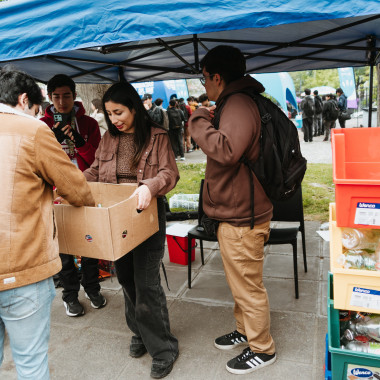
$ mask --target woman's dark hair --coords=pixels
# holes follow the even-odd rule
[[[151,135],[151,126],[160,127],[159,125],[153,122],[143,104],[140,97],[132,85],[127,82],[120,82],[112,85],[105,93],[102,100],[102,106],[109,132],[114,137],[123,133],[118,130],[111,122],[105,107],[105,103],[111,101],[126,106],[130,111],[135,110],[134,127],[134,140],[136,148],[132,164],[136,168],[143,153],[145,147],[148,143]]]
[[[202,69],[204,68],[211,75],[218,74],[222,77],[226,84],[228,84],[233,81],[241,78],[245,75],[246,67],[246,63],[245,58],[243,54],[239,49],[232,46],[224,45],[219,45],[207,52],[207,53],[203,58],[200,63]]]
[[[2,69],[0,69],[0,102],[14,107],[18,104],[18,99],[19,95],[26,93],[28,97],[28,102],[29,110],[34,105],[39,105],[43,102],[43,98],[40,87],[38,86],[32,77],[25,73],[21,71],[15,69],[11,66],[6,66]]]
[[[100,112],[103,112],[102,102],[103,101],[97,98],[95,100],[94,98],[91,102],[95,108],[96,109]]]

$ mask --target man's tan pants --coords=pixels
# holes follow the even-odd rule
[[[221,253],[227,282],[230,288],[235,301],[234,314],[236,321],[237,330],[242,334],[247,336],[248,342],[252,351],[259,353],[273,354],[275,350],[274,342],[270,334],[270,314],[269,303],[267,293],[262,280],[263,275],[264,243],[269,239],[270,221],[256,226],[251,230],[249,226],[245,227],[236,227],[223,221],[219,226],[217,235]]]

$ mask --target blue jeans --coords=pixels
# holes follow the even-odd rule
[[[18,374],[18,380],[30,379],[49,380],[48,356],[47,356],[50,333],[50,319],[51,305],[55,295],[55,289],[52,277],[48,279],[29,285],[0,292],[0,366],[3,361],[3,355],[5,328],[9,336],[11,350]]]

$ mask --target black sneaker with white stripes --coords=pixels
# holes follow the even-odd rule
[[[248,344],[246,336],[240,333],[236,330],[231,333],[222,336],[215,339],[214,344],[218,349],[227,350],[231,349],[238,346],[242,344]]]
[[[227,362],[226,369],[233,374],[246,374],[271,364],[276,361],[276,354],[270,355],[262,353],[258,353],[252,352],[249,347],[244,349],[242,353],[236,357]]]

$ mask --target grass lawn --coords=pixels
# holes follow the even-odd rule
[[[307,171],[302,185],[305,220],[315,220],[323,222],[328,221],[329,217],[329,203],[335,201],[335,190],[332,178],[332,164],[308,164]],[[188,164],[179,162],[177,163],[181,177],[177,185],[167,196],[168,199],[175,194],[183,193],[186,194],[199,194],[200,179],[204,178],[206,164]],[[171,211],[179,211],[177,208]]]

